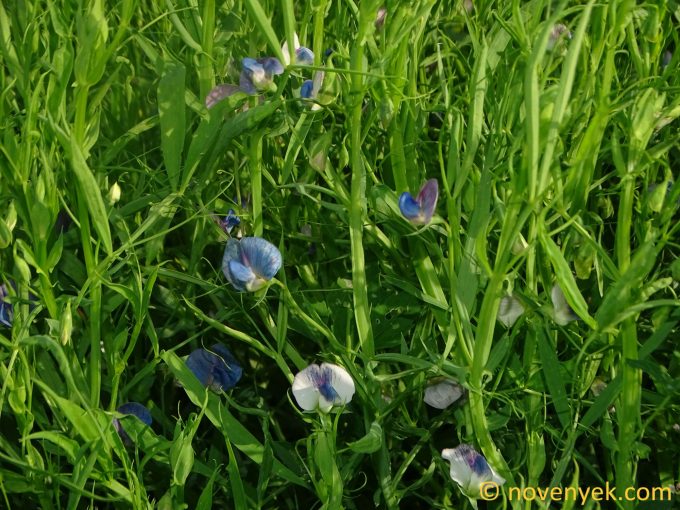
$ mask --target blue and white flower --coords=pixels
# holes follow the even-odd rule
[[[450,462],[450,476],[459,486],[462,492],[469,498],[475,499],[479,497],[482,483],[494,483],[501,487],[506,481],[492,469],[485,458],[470,445],[466,444],[462,444],[455,448],[442,450],[442,457],[446,460]]]
[[[280,251],[271,243],[259,237],[245,237],[239,241],[235,239],[228,239],[222,262],[222,270],[225,276],[235,289],[241,292],[246,291],[253,292],[262,288],[274,277],[281,267],[282,263],[282,257]]]
[[[559,325],[563,326],[579,318],[567,301],[562,290],[556,283],[552,288],[551,293],[551,298],[553,306],[553,320]]]
[[[218,223],[219,225],[225,233],[230,234],[234,228],[239,226],[241,222],[240,218],[233,209],[229,209],[227,215],[223,218],[217,218]]]
[[[402,193],[399,199],[399,208],[404,217],[413,223],[423,225],[430,222],[435,211],[438,198],[438,181],[435,179],[430,179],[424,184],[415,198],[408,192]]]
[[[211,389],[217,392],[229,390],[235,386],[242,377],[242,368],[233,356],[231,352],[222,344],[214,344],[209,350],[201,348],[193,351],[188,357],[186,361],[187,366],[201,383],[202,385]]]
[[[511,295],[508,295],[501,298],[498,311],[497,320],[507,328],[510,328],[525,311],[525,309],[521,301]]]
[[[294,35],[294,48],[295,64],[300,65],[313,65],[314,61],[314,53],[308,48],[300,45],[296,32]],[[284,66],[290,65],[290,53],[288,43],[286,40],[282,45],[281,49],[284,61]]]
[[[292,387],[293,396],[300,407],[306,411],[313,411],[318,409],[323,412],[329,412],[333,406],[341,406],[350,402],[355,392],[355,385],[349,373],[343,368],[337,365],[323,362],[321,365],[312,364],[297,374],[294,379]]]
[[[153,420],[150,411],[145,406],[137,402],[128,402],[118,407],[116,411],[121,414],[134,416],[144,423],[145,425],[150,426]],[[125,444],[129,445],[132,444],[132,440],[125,431],[119,419],[114,417],[113,422],[114,427]]]
[[[241,90],[249,94],[255,94],[259,91],[266,90],[276,90],[276,86],[273,82],[273,76],[283,74],[284,69],[279,60],[273,57],[269,57],[257,59],[247,57],[242,60],[242,71],[240,76],[239,85]]]

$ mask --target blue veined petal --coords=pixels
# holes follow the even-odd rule
[[[224,346],[220,344],[214,344],[209,351],[201,348],[194,351],[189,355],[186,361],[187,366],[201,383],[203,385],[217,391],[223,390],[225,391],[234,387],[242,376],[242,369],[229,350]]]
[[[215,106],[219,102],[228,97],[240,91],[240,87],[235,85],[229,84],[220,84],[213,88],[206,97],[205,102],[206,107],[209,109]]]
[[[259,72],[263,69],[261,64],[255,59],[248,57],[242,59],[242,65],[243,69],[250,73]]]
[[[421,213],[421,209],[419,204],[412,196],[409,192],[403,192],[399,199],[399,207],[402,214],[409,220],[413,220],[419,217]]]
[[[281,267],[282,263],[282,259],[281,254],[277,247],[271,243],[259,237],[247,237],[240,240],[241,259],[244,265],[249,266],[256,275],[266,280],[269,280],[274,277]]]
[[[222,261],[222,269],[223,273],[229,282],[234,286],[234,280],[232,276],[231,271],[229,266],[231,261],[240,261],[239,241],[235,239],[228,239],[226,244],[224,253]]]
[[[297,65],[313,65],[314,61],[314,53],[308,48],[304,47],[300,47],[295,50],[296,60]]]
[[[417,201],[420,205],[422,213],[422,220],[425,224],[430,222],[436,208],[438,197],[438,181],[435,179],[427,180],[418,194]]]
[[[312,80],[305,80],[302,85],[300,91],[300,97],[303,98],[308,99],[312,99],[313,97],[313,89],[314,85]]]
[[[227,278],[237,291],[243,292],[246,291],[257,278],[256,274],[252,270],[252,269],[235,260],[229,261],[228,268],[229,274]]]
[[[326,413],[334,406],[341,406],[350,402],[355,392],[355,385],[349,373],[342,367],[327,362],[320,365],[312,364],[298,373],[294,379],[292,387],[293,396],[300,407],[306,411],[313,411],[318,409]]]
[[[240,73],[239,82],[239,86],[240,90],[247,94],[252,95],[257,94],[257,89],[250,78],[250,74],[244,70]]]
[[[480,454],[471,446],[467,444],[462,444],[453,449],[444,449],[442,452],[442,457],[450,462],[450,476],[460,487],[464,494],[470,497],[475,498],[479,496],[480,488],[481,484],[485,482],[493,482],[499,485],[503,485],[506,481],[496,473],[489,465],[485,458]]]
[[[270,78],[273,75],[279,75],[284,72],[284,68],[281,63],[277,58],[271,57],[266,57],[257,60]]]

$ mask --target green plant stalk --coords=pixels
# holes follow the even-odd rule
[[[212,65],[213,57],[213,49],[215,22],[215,0],[204,0],[201,19],[203,24],[202,38],[201,45],[203,50],[200,56],[200,63],[198,71],[201,97],[206,97],[213,84],[213,69]]]
[[[80,224],[81,238],[87,273],[90,278],[94,276],[89,290],[91,303],[89,308],[90,340],[89,372],[90,376],[90,405],[95,408],[99,407],[99,403],[101,383],[101,353],[100,349],[101,333],[100,323],[101,309],[101,283],[99,278],[94,275],[97,270],[97,260],[90,243],[90,227],[87,207],[83,198],[78,197],[78,208]]]
[[[620,492],[634,485],[634,469],[633,448],[637,438],[636,425],[640,415],[641,383],[641,375],[639,370],[629,365],[627,360],[638,360],[638,341],[634,317],[624,321],[620,331],[622,348],[621,357],[622,389],[617,409],[619,427],[618,434],[618,452],[616,458],[616,484]],[[624,182],[618,212],[615,249],[620,272],[622,273],[629,267],[631,258],[630,239],[635,181],[630,173],[624,176]],[[636,505],[631,501],[625,501],[621,507],[632,510]]]
[[[251,136],[249,150],[249,160],[251,183],[251,196],[253,211],[253,232],[255,236],[262,236],[263,230],[262,207],[262,141],[263,133],[259,131]]]
[[[364,50],[364,42],[360,40],[354,46],[351,57],[351,69],[356,72],[351,77],[350,95],[352,102],[352,107],[350,120],[351,142],[351,152],[350,159],[352,172],[351,181],[349,220],[351,249],[352,267],[353,294],[355,317],[360,345],[363,352],[369,358],[374,355],[374,349],[366,282],[364,253],[362,236],[363,228],[364,209],[366,202],[365,192],[366,188],[366,171],[363,163],[361,151],[361,129],[362,107],[364,93],[363,76],[359,73],[363,70]]]
[[[493,466],[501,471],[501,475],[507,480],[509,486],[515,486],[513,475],[491,438],[486,418],[486,411],[484,403],[482,378],[491,348],[496,315],[500,300],[499,296],[504,276],[501,272],[494,272],[491,277],[487,286],[481,308],[474,348],[471,369],[469,378],[470,390],[469,396],[470,408],[470,414],[476,439],[484,455]]]

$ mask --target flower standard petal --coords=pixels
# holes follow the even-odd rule
[[[325,371],[330,379],[330,384],[334,391],[334,397],[333,401],[334,405],[344,405],[350,402],[355,392],[355,385],[349,373],[342,367],[334,364],[326,363],[322,363],[321,369]]]
[[[436,208],[438,197],[438,181],[435,179],[426,180],[415,199],[409,192],[402,193],[399,200],[399,208],[403,215],[410,221],[415,224],[426,224],[430,222],[434,214]]]
[[[241,258],[243,263],[249,266],[256,275],[266,280],[273,278],[280,269],[282,264],[282,259],[281,254],[277,247],[271,243],[259,237],[245,237],[240,242]]]
[[[474,498],[479,497],[480,485],[485,482],[494,482],[502,486],[506,481],[496,473],[489,465],[485,458],[480,454],[471,446],[467,444],[462,444],[453,449],[444,449],[442,452],[442,457],[450,462],[450,476],[459,486],[465,495]]]
[[[445,380],[437,383],[429,385],[425,390],[423,399],[425,403],[434,408],[442,410],[445,409],[460,399],[464,393],[463,387],[454,380]]]
[[[304,47],[300,47],[295,50],[296,64],[301,65],[314,65],[314,55],[313,51],[308,48]]]
[[[306,411],[312,411],[318,408],[320,393],[316,382],[319,378],[320,367],[316,364],[312,364],[295,375],[292,387],[293,396],[300,407]]]
[[[312,411],[318,409],[324,412],[329,412],[332,407],[344,405],[350,402],[355,391],[354,383],[347,371],[340,366],[328,363],[322,363],[321,366],[313,364],[304,369],[295,376],[292,387],[293,395],[299,406],[306,411]]]
[[[553,320],[559,325],[564,326],[570,322],[578,319],[578,317],[566,300],[563,291],[556,283],[551,290],[551,298],[553,305]]]
[[[240,379],[242,375],[242,369],[229,350],[224,346],[220,344],[215,344],[208,350],[200,348],[192,352],[188,357],[186,361],[187,366],[201,383],[203,385],[215,391],[225,391],[234,387]]]
[[[507,328],[510,328],[523,313],[525,310],[520,300],[510,295],[508,295],[501,298],[498,311],[497,320]]]

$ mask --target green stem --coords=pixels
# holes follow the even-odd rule
[[[263,232],[262,205],[262,132],[258,131],[252,135],[250,142],[249,157],[251,184],[253,215],[253,232],[255,236],[261,237]]]
[[[364,252],[362,235],[365,210],[366,171],[363,163],[361,149],[361,126],[364,91],[363,77],[364,43],[360,37],[352,50],[351,61],[351,69],[356,72],[351,76],[351,91],[350,96],[352,103],[350,122],[351,142],[351,166],[352,172],[351,183],[349,219],[352,265],[353,294],[356,324],[361,348],[364,354],[369,358],[374,355],[374,348],[366,281]]]

